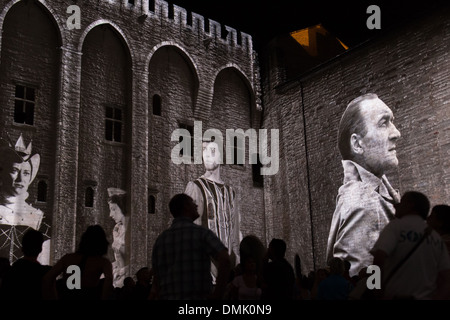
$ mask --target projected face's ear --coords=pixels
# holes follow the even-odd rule
[[[351,136],[350,140],[350,144],[351,148],[353,154],[362,155],[364,151],[360,143],[361,139],[360,135],[353,133]]]

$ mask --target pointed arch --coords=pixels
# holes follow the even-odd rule
[[[149,70],[149,68],[150,62],[156,51],[163,47],[168,46],[174,47],[185,57],[186,61],[191,67],[193,71],[197,76],[197,80],[198,79],[197,70],[199,70],[194,60],[190,55],[182,46],[178,44],[174,41],[163,41],[152,48],[146,58],[146,62],[145,64],[146,70],[145,69],[146,74]]]
[[[85,39],[91,30],[98,26],[103,25],[105,24],[110,26],[119,36],[119,37],[123,43],[129,55],[130,59],[130,64],[133,65],[134,58],[135,56],[134,51],[128,39],[123,31],[118,25],[113,22],[109,20],[104,19],[100,19],[98,20],[93,22],[86,27],[83,31],[80,37],[78,45],[78,52],[82,52]]]
[[[213,90],[220,76],[223,72],[230,71],[237,75],[244,85],[249,94],[249,110],[241,110],[244,112],[249,112],[249,126],[253,128],[259,125],[258,120],[256,116],[258,114],[257,110],[256,97],[254,89],[252,85],[252,81],[248,78],[244,71],[237,65],[233,63],[229,63],[217,69],[216,73],[214,75],[213,80],[214,82],[212,86]],[[216,93],[213,91],[212,96],[214,97]]]
[[[57,31],[59,45],[62,47],[65,45],[63,34],[65,29],[64,24],[60,19],[56,12],[45,0],[40,0],[36,2],[46,15],[47,14],[50,20],[54,25]],[[4,6],[0,14],[0,30],[2,31],[4,26],[4,22],[10,10],[16,5],[24,2],[19,0],[12,0]],[[2,51],[2,41],[0,41],[0,58]]]
[[[173,41],[165,41],[160,43],[153,47],[147,56],[145,66],[145,74],[148,74],[150,71],[150,67],[152,59],[155,55],[155,53],[164,48],[171,48],[175,50],[179,54],[182,56],[189,68],[192,74],[194,79],[193,90],[193,104],[192,108],[193,112],[195,107],[199,89],[200,85],[200,80],[198,74],[198,69],[197,65],[194,60],[188,52],[180,45]]]
[[[128,187],[129,180],[127,175],[131,157],[128,151],[132,142],[133,88],[133,54],[129,41],[123,31],[114,24],[106,20],[97,20],[85,28],[80,35],[77,51],[81,52],[79,126],[79,136],[77,186],[83,186],[87,180],[97,181],[94,206],[98,212],[104,212],[108,210],[108,205],[105,193],[101,191],[112,185],[121,186],[125,191]],[[76,234],[81,234],[88,224],[92,222],[84,217],[83,196],[84,188],[78,187],[77,194]],[[104,216],[100,216],[95,218],[99,224],[105,223],[109,218]],[[97,158],[103,161],[92,161],[94,151]]]
[[[256,108],[256,102],[254,89],[252,84],[252,80],[248,78],[244,71],[237,65],[234,63],[228,63],[218,69],[213,78],[215,82],[220,73],[225,70],[228,69],[235,71],[240,77],[243,82],[246,86],[246,87],[249,91],[251,99],[251,106]]]

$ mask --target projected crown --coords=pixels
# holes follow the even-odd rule
[[[21,133],[16,143],[14,148],[17,153],[25,160],[23,161],[29,160],[27,159],[31,156],[32,148],[32,144],[31,140],[27,147],[25,147],[25,144]]]

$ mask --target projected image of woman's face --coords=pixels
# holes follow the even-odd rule
[[[26,193],[29,185],[31,181],[31,165],[27,161],[22,163],[11,163],[6,173],[3,178],[3,187],[6,193],[11,196],[18,196]]]

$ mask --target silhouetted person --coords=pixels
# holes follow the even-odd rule
[[[8,258],[4,257],[0,257],[0,299],[1,297],[1,290],[3,281],[5,276],[8,272],[11,267],[10,263]]]
[[[295,256],[294,264],[295,274],[296,278],[301,279],[303,276],[301,266],[301,260],[299,255],[297,253]]]
[[[439,233],[443,240],[446,245],[448,252],[450,256],[450,205],[437,205],[433,207],[430,215],[427,220],[428,224]]]
[[[135,284],[136,284],[133,278],[129,276],[123,280],[123,284],[122,287],[115,287],[114,290],[114,295],[116,300],[135,300],[134,294]]]
[[[353,288],[348,280],[344,277],[345,271],[345,265],[343,260],[335,257],[331,259],[329,263],[330,269],[330,274],[326,278],[322,280],[318,286],[317,295],[317,300],[347,300],[348,296],[350,292]]]
[[[184,300],[221,299],[225,291],[231,269],[228,250],[218,237],[209,229],[193,223],[199,216],[197,206],[191,197],[185,194],[177,194],[169,202],[170,211],[174,219],[170,227],[159,235],[154,245],[152,255],[152,267],[154,274],[154,278],[152,286],[152,295],[163,300]],[[211,259],[216,259],[218,268],[218,275],[216,279],[216,284],[213,291],[211,271]]]
[[[89,300],[110,299],[113,291],[113,284],[112,263],[104,256],[107,252],[109,244],[103,228],[97,224],[89,227],[82,235],[77,252],[64,255],[52,268],[45,277],[46,298],[50,299],[77,300]],[[72,275],[67,273],[67,268],[72,265],[79,266],[81,273],[81,289],[69,289],[67,286],[67,279]],[[59,292],[57,292],[55,283],[58,276],[63,273],[63,279],[59,283]],[[103,279],[100,278],[104,275]]]
[[[239,277],[243,277],[244,273],[249,272],[245,265],[247,264],[247,268],[249,265],[256,270],[250,272],[255,272],[256,286],[261,288],[263,278],[262,273],[264,258],[266,254],[266,248],[262,242],[259,238],[253,235],[246,235],[241,241],[239,247],[239,255],[241,258],[240,262],[232,271],[230,275],[229,282],[228,291],[224,299],[238,299],[238,289],[235,282],[235,285],[233,285],[233,281],[241,281],[239,280],[235,280]],[[240,282],[238,285],[239,286],[243,285]],[[253,262],[244,262],[249,260]]]
[[[428,198],[420,192],[410,191],[404,194],[399,204],[395,206],[397,219],[393,220],[385,227],[371,252],[374,257],[374,263],[380,267],[382,276],[381,287],[383,291],[381,295],[383,299],[414,299],[418,300],[439,299],[450,299],[450,258],[442,239],[437,232],[428,227],[425,221],[428,215],[430,204]],[[427,237],[407,259],[403,260],[425,234]],[[400,261],[404,261],[398,269],[397,266]],[[397,273],[391,273],[396,269]]]
[[[42,245],[44,241],[44,237],[41,232],[30,228],[24,235],[22,239],[22,251],[24,256],[14,262],[6,276],[2,287],[3,293],[3,299],[18,300],[42,300],[42,280],[44,276],[51,267],[41,265],[37,260],[38,256],[42,250]]]
[[[258,269],[256,259],[251,256],[241,257],[241,262],[242,274],[236,275],[231,283],[232,289],[231,299],[236,300],[259,300],[262,292],[260,280],[258,276]]]
[[[316,272],[311,272],[309,277],[311,282],[310,287],[311,287],[310,292],[311,290],[311,299],[316,300],[318,296],[318,289],[321,282],[329,276],[329,272],[328,269],[324,268],[320,268],[315,271]]]
[[[239,254],[241,258],[245,259],[249,257],[253,258],[256,264],[257,273],[259,278],[262,278],[262,273],[264,258],[266,255],[266,248],[259,238],[253,235],[247,235],[241,240],[239,247]],[[242,262],[236,269],[236,275],[242,272]]]
[[[295,289],[295,299],[300,300],[305,300],[310,299],[310,295],[307,286],[307,276],[302,274],[301,260],[299,255],[297,254],[296,253],[294,262],[295,280],[296,284]]]
[[[290,263],[285,259],[286,245],[285,241],[281,239],[272,239],[268,247],[266,260],[264,264],[263,271],[264,284],[261,299],[266,300],[290,300],[294,298],[295,284],[295,277],[294,270]]]
[[[358,277],[358,275],[356,275],[350,276],[351,264],[348,260],[344,260],[344,275],[343,273],[344,278],[348,280],[352,285],[353,286],[355,285]]]
[[[122,289],[121,298],[127,300],[134,299],[134,295],[136,284],[136,283],[132,277],[126,277],[124,280]]]
[[[134,298],[138,300],[147,300],[149,296],[151,290],[152,284],[151,282],[152,278],[152,273],[149,269],[148,267],[143,267],[137,271],[136,276],[137,281],[136,281],[134,289]]]
[[[366,298],[365,295],[366,293],[370,294],[370,291],[368,291],[367,284],[367,280],[369,276],[367,272],[367,268],[362,268],[364,269],[361,269],[356,279],[354,276],[354,283],[353,288],[349,294],[348,299],[349,300],[363,300]]]

